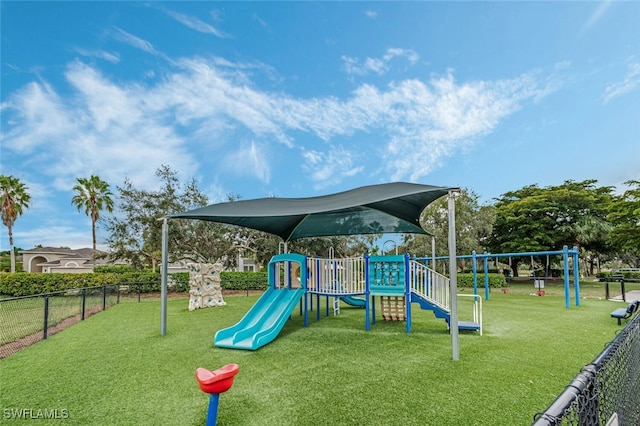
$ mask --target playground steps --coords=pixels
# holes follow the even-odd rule
[[[389,321],[406,321],[406,307],[405,300],[404,296],[381,296],[381,312],[384,320]]]
[[[436,318],[444,319],[448,322],[450,318],[450,312],[447,310],[433,303],[425,298],[421,296],[416,293],[411,293],[411,303],[418,303],[423,310],[429,310],[433,311]]]
[[[448,328],[450,325],[450,312],[432,303],[426,299],[415,293],[412,293],[412,302],[418,303],[422,309],[427,310],[432,310],[436,318],[444,319],[447,323]],[[464,331],[481,331],[481,326],[478,322],[470,321],[458,321],[458,329]]]
[[[478,331],[481,329],[480,324],[470,321],[458,321],[458,328],[459,330],[472,331]],[[449,323],[449,321],[446,322]]]

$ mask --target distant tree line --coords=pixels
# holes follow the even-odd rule
[[[603,262],[616,261],[629,267],[640,267],[640,181],[631,180],[624,183],[628,188],[624,193],[616,195],[612,186],[597,186],[596,179],[577,182],[569,180],[560,185],[541,188],[536,185],[530,185],[515,191],[506,192],[491,205],[479,205],[477,195],[468,189],[463,190],[456,201],[456,242],[458,254],[484,253],[510,253],[561,250],[564,245],[578,248],[584,271],[591,276]],[[437,255],[448,254],[447,241],[448,231],[447,200],[442,198],[426,208],[421,217],[422,226],[435,235]],[[431,256],[431,237],[406,235],[404,239],[403,250]],[[513,256],[511,266],[516,276],[518,263],[527,260]],[[534,259],[536,263],[548,268],[546,256]]]
[[[456,241],[458,254],[469,254],[473,251],[497,253],[560,250],[564,245],[578,247],[585,272],[592,275],[603,262],[615,261],[623,265],[640,267],[640,181],[632,180],[625,182],[626,190],[618,195],[611,186],[598,186],[596,179],[577,182],[568,180],[561,185],[541,188],[534,184],[504,194],[491,204],[480,206],[478,194],[464,188],[456,199]],[[198,187],[194,179],[182,183],[175,171],[163,164],[155,173],[160,183],[158,191],[137,188],[128,178],[112,193],[108,184],[95,175],[88,178],[78,178],[73,190],[72,204],[91,218],[94,259],[96,246],[96,227],[99,221],[105,224],[110,259],[126,260],[136,269],[157,268],[161,261],[162,217],[208,205],[209,199]],[[195,262],[222,262],[229,268],[237,265],[238,256],[251,257],[263,265],[282,248],[280,238],[260,231],[207,221],[171,219],[169,230],[169,262],[184,260]],[[337,258],[378,252],[374,244],[382,235],[364,235],[308,238],[289,242],[289,250],[313,256],[329,256],[330,249]],[[17,218],[27,209],[31,198],[25,184],[15,177],[2,175],[0,181],[2,219],[9,232],[10,271],[15,271],[13,240],[13,227]],[[443,197],[426,208],[421,216],[421,225],[435,236],[436,254],[448,254],[448,217],[447,200]],[[430,236],[406,234],[397,250],[418,255],[432,255]],[[515,273],[521,258],[513,258],[511,266]],[[241,198],[229,193],[226,200],[232,202]],[[536,259],[546,267],[546,258]],[[102,211],[113,213],[103,218]]]

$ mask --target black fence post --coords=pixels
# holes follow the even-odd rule
[[[120,302],[120,284],[117,284],[117,304],[121,303]]]
[[[138,293],[138,301],[140,304],[141,298],[141,284],[142,283],[138,282],[135,284],[137,285]]]
[[[81,316],[81,320],[84,320],[85,318],[86,304],[86,288],[83,288],[82,291],[82,299]]]
[[[102,309],[103,311],[106,310],[106,285],[103,285],[103,298]]]
[[[44,314],[43,335],[43,339],[47,339],[48,324],[49,304],[49,296],[45,296]]]

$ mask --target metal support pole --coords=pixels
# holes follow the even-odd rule
[[[575,305],[580,307],[580,289],[579,270],[580,269],[576,267],[579,265],[578,251],[578,247],[574,246],[572,255],[573,261],[574,284],[575,298]]]
[[[160,333],[162,336],[166,335],[167,309],[167,286],[168,264],[168,222],[166,217],[164,217],[162,225],[162,255],[161,278],[161,320]]]
[[[371,320],[370,319],[371,302],[370,291],[370,286],[369,263],[369,254],[364,254],[364,264],[365,272],[364,270],[365,282],[365,330],[370,331]]]
[[[431,269],[435,271],[436,269],[436,251],[435,236],[432,236],[431,239],[431,245],[432,257],[431,262],[432,260]]]
[[[448,196],[448,234],[449,256],[450,282],[450,294],[451,300],[450,307],[451,311],[450,324],[450,330],[452,342],[452,358],[455,362],[459,360],[459,347],[458,336],[459,332],[458,325],[457,298],[457,274],[456,251],[456,239],[455,216],[455,192],[450,189]]]
[[[409,333],[411,332],[411,325],[412,320],[411,315],[411,301],[410,266],[410,258],[408,252],[404,257],[404,277],[403,277],[405,285],[405,294],[406,328],[406,332]]]
[[[473,285],[473,295],[477,295],[478,291],[477,286],[477,261],[476,252],[474,249],[472,252],[472,265]],[[486,268],[485,270],[485,275],[486,273]]]
[[[488,254],[485,250],[484,255],[483,263],[484,273],[484,282],[485,296],[485,300],[489,300],[489,291],[490,287],[489,286],[488,265]]]
[[[86,288],[83,288],[82,291],[82,296],[81,315],[81,320],[83,320],[85,319],[86,301]]]
[[[563,257],[564,275],[565,297],[565,304],[566,308],[570,308],[570,295],[569,278],[568,255],[568,248],[565,244],[563,247]]]
[[[207,418],[206,422],[206,426],[215,426],[217,422],[217,416],[219,401],[219,394],[212,393],[210,396],[210,402],[209,402]]]
[[[43,334],[43,339],[47,339],[48,324],[49,308],[49,296],[45,296],[44,301],[44,313]]]

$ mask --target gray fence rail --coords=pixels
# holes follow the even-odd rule
[[[640,425],[640,315],[636,314],[625,327],[589,365],[585,366],[582,370],[556,399],[545,411],[534,416],[534,426],[566,425],[589,425],[636,426]]]
[[[120,302],[121,286],[129,293],[137,292],[140,299],[141,289],[151,286],[157,286],[157,283],[125,283],[66,290],[27,296],[4,298],[0,300],[0,360],[61,330],[98,312],[102,311]]]

